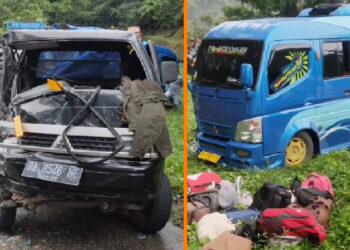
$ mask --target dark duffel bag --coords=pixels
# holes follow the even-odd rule
[[[297,203],[304,207],[308,206],[310,204],[319,196],[324,198],[325,199],[329,199],[333,200],[333,197],[329,192],[320,190],[313,188],[298,188],[294,193],[297,199]]]
[[[277,185],[273,183],[267,182],[265,182],[263,186],[254,194],[253,202],[250,208],[251,209],[256,209],[260,211],[263,211],[268,208],[286,208],[291,202],[291,194],[285,187]]]

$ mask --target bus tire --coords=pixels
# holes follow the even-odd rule
[[[314,153],[314,147],[312,139],[308,133],[306,132],[300,132],[293,136],[293,137],[290,141],[286,149],[285,165],[289,167],[291,167],[302,164],[303,163],[312,158],[312,157]]]

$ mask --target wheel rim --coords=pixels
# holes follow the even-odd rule
[[[304,160],[306,155],[306,145],[304,141],[302,139],[298,138],[292,138],[286,150],[286,157],[285,161],[288,166],[293,166],[301,164]]]

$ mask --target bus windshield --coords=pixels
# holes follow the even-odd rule
[[[254,87],[259,70],[260,63],[263,47],[263,41],[242,40],[220,39],[213,40],[209,39],[203,41],[197,53],[197,61],[195,67],[195,71],[193,79],[193,83],[196,84],[204,85],[222,88],[233,88],[240,89],[243,87],[240,83],[240,70],[241,64],[246,63],[253,65],[254,77]]]

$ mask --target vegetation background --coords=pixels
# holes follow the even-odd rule
[[[220,23],[225,21],[269,17],[278,17],[282,16],[287,17],[295,17],[302,9],[314,6],[321,3],[330,2],[339,2],[339,0],[214,0],[216,1],[208,0],[188,0],[188,38],[193,37],[197,37],[202,38],[211,28]],[[343,0],[347,3],[350,3],[350,0]]]
[[[328,229],[328,238],[322,243],[320,247],[310,245],[306,240],[302,245],[293,247],[287,247],[282,249],[345,249],[350,249],[350,154],[349,150],[340,151],[325,155],[318,156],[302,165],[292,168],[280,168],[275,170],[249,171],[236,170],[232,168],[218,166],[200,161],[196,157],[196,152],[192,151],[192,145],[194,145],[197,131],[197,126],[193,110],[192,100],[189,92],[188,105],[188,145],[189,150],[188,155],[188,174],[193,174],[205,171],[216,171],[223,179],[234,182],[237,176],[241,175],[244,180],[243,189],[250,191],[251,195],[267,181],[286,186],[290,185],[296,175],[300,180],[304,180],[312,172],[317,172],[320,174],[329,176],[332,182],[335,195],[335,203],[331,220],[331,225]],[[214,26],[224,21],[264,17],[295,16],[304,8],[310,7],[325,1],[325,0],[219,0],[212,1],[207,0],[188,0],[188,28],[189,32],[188,39],[192,36],[201,38]],[[193,250],[201,249],[206,242],[199,242],[197,238],[196,228],[196,224],[193,224],[188,227],[188,249]],[[255,245],[253,249],[262,249],[261,246]],[[191,75],[187,77],[191,80]]]
[[[125,29],[129,26],[140,26],[147,39],[153,38],[156,43],[167,46],[174,50],[179,57],[182,58],[183,22],[183,1],[175,0],[0,0],[0,37],[6,30],[6,21],[44,21],[46,25],[51,25],[56,23],[69,24],[77,26],[95,26],[104,28]]]

